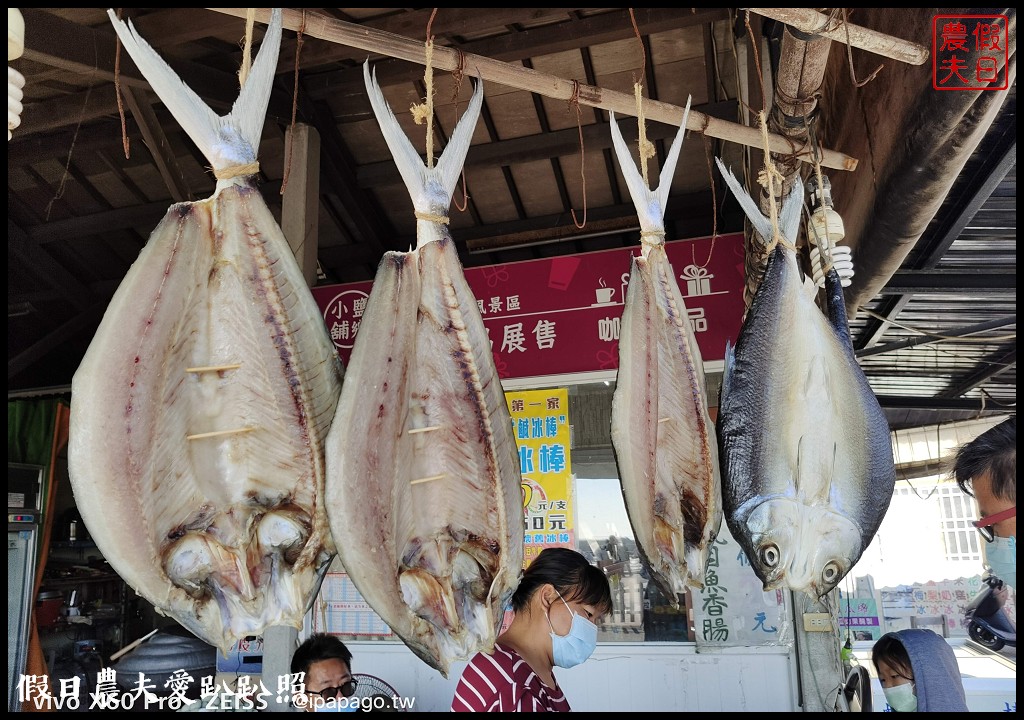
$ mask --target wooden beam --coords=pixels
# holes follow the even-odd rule
[[[464,52],[513,63],[532,57],[579,50],[583,46],[590,46],[636,37],[628,9],[618,9],[611,12],[553,25],[543,26],[459,44],[458,49]],[[368,114],[372,112],[366,97],[361,65],[335,72],[321,73],[306,80],[305,85],[308,91],[319,97],[350,94],[346,100],[353,114]],[[665,8],[661,9],[635,9],[637,25],[645,35],[683,28],[729,18],[726,9]],[[376,61],[375,66],[378,82],[383,86],[410,81],[423,73],[402,60],[385,58]],[[344,47],[343,52],[360,63],[367,58],[365,52]],[[303,67],[312,66],[306,63],[303,56],[300,60]]]
[[[164,200],[94,213],[93,214],[44,223],[27,228],[25,232],[32,243],[38,245],[63,241],[71,241],[92,235],[102,234],[118,230],[134,230],[146,238],[168,211],[168,202]],[[259,185],[259,189],[270,206],[280,203],[280,180]]]
[[[578,128],[572,127],[561,130],[471,146],[464,164],[464,168],[489,167],[508,164],[513,158],[516,163],[546,160],[553,157],[572,156],[579,153],[580,141]],[[359,187],[370,188],[401,182],[400,174],[393,160],[361,165],[356,172]],[[591,123],[582,127],[584,147],[591,151],[601,151],[612,147],[611,133],[606,123]],[[702,105],[695,108],[714,117],[735,117],[737,101],[731,100],[718,103]],[[677,128],[658,122],[647,127],[646,134],[651,141],[674,139]],[[632,117],[618,120],[624,137],[637,137],[636,119]]]
[[[19,227],[9,218],[8,223],[8,242],[9,250],[22,259],[27,267],[31,268],[40,279],[70,300],[79,303],[92,299],[91,291],[46,251],[31,241],[30,236]]]
[[[465,74],[567,102],[574,97],[583,105],[600,108],[631,116],[636,115],[636,101],[633,95],[609,90],[512,65],[486,57],[459,52],[453,49],[435,47],[432,60],[435,71],[454,71],[464,62]],[[336,20],[324,14],[284,9],[284,26],[294,30],[304,24],[307,35],[329,41],[352,46],[424,65],[426,60],[423,42]],[[721,139],[757,147],[762,147],[762,136],[758,129],[710,117],[702,113],[690,111],[687,122],[687,128]],[[677,126],[683,115],[683,107],[648,99],[643,99],[643,110],[648,120]],[[825,167],[850,171],[857,169],[857,160],[837,151],[823,149],[821,164]],[[769,135],[770,151],[788,155],[795,151],[788,139],[777,135]],[[219,8],[215,10],[240,17],[245,17],[245,8]],[[804,161],[812,162],[810,147],[794,149]],[[269,9],[256,9],[257,17],[265,23],[269,18]]]
[[[946,341],[952,337],[965,337],[978,333],[1015,325],[1016,321],[1016,315],[1006,317],[952,330],[944,330],[941,338],[929,335],[922,335],[883,345],[877,345],[856,350],[855,354],[858,358],[871,356],[901,349],[933,343]]]
[[[578,9],[568,8],[444,8],[434,17],[431,30],[437,44],[457,44],[456,38],[506,33],[509,26],[528,25],[559,18],[568,21],[570,13]],[[360,26],[411,37],[425,38],[426,28],[434,9],[420,9],[359,21]],[[299,67],[303,69],[345,61],[361,61],[365,59],[365,53],[353,48],[335,45],[321,45],[301,52]],[[294,52],[286,53],[282,47],[282,59],[278,69],[279,73],[294,73]],[[517,39],[522,39],[530,31],[522,31],[516,34]]]
[[[1016,353],[1015,349],[991,360],[986,361],[988,366],[970,375],[940,394],[940,397],[955,398],[961,397],[997,376],[1014,368],[1016,363]]]
[[[807,35],[818,35],[842,42],[866,51],[912,65],[922,65],[930,59],[930,52],[926,46],[846,22],[835,23],[828,16],[810,8],[740,8],[771,18],[788,25]]]
[[[548,244],[562,241],[616,233],[638,232],[640,227],[635,207],[631,202],[588,209],[588,219],[585,228],[578,229],[567,212],[497,225],[461,229],[459,233],[464,238],[471,253],[498,251],[519,247]],[[705,218],[710,232],[712,198],[709,190],[684,195],[670,196],[665,213],[667,217],[699,216]],[[501,228],[501,234],[495,234],[495,228]]]

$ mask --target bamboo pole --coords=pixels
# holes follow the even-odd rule
[[[908,41],[850,23],[841,23],[833,29],[829,25],[829,17],[811,8],[740,8],[784,23],[806,34],[818,35],[886,57],[912,65],[921,65],[928,61],[930,53],[926,46]]]
[[[630,116],[637,115],[636,100],[633,94],[608,90],[474,54],[464,53],[464,73],[485,80],[565,101],[577,96],[580,104]],[[426,65],[425,49],[422,41],[338,20],[321,13],[284,8],[283,13],[283,27],[296,31],[303,27],[304,35],[420,64]],[[686,128],[717,138],[757,148],[764,148],[760,129],[718,119],[691,109]],[[643,111],[647,120],[661,122],[678,127],[683,115],[683,107],[644,98]],[[775,153],[798,156],[804,162],[813,162],[810,146],[797,146],[782,136],[773,134],[769,136],[769,149]],[[454,49],[437,46],[433,49],[432,64],[435,70],[453,71],[459,68],[459,53]],[[822,167],[850,171],[857,169],[858,160],[838,151],[822,149]],[[212,11],[244,18],[247,8],[206,8]],[[270,9],[256,9],[257,20],[264,23],[269,21]]]

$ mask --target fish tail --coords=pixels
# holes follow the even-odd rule
[[[472,137],[482,106],[483,93],[481,81],[476,83],[473,96],[466,111],[460,119],[435,168],[427,167],[401,127],[382,93],[375,76],[366,60],[364,64],[364,79],[371,104],[385,139],[417,211],[423,213],[437,211],[438,198],[425,192],[430,180],[434,179],[444,191],[444,209],[448,206],[462,170]]]
[[[688,98],[682,122],[667,156],[659,178],[658,190],[654,191],[648,188],[636,166],[618,127],[614,112],[610,113],[610,125],[614,149],[619,166],[636,209],[640,223],[642,232],[664,231],[664,218],[672,179],[678,160],[690,107],[690,98]]]
[[[130,20],[126,23],[120,20],[112,10],[108,10],[108,15],[119,38],[140,71],[177,121],[210,162],[215,171],[255,161],[277,65],[282,29],[281,8],[275,8],[256,60],[246,82],[228,115],[220,117],[195,93],[139,34]],[[237,146],[225,153],[223,140],[226,136],[237,138]]]
[[[719,158],[714,158],[725,181],[758,234],[763,238],[770,239],[774,236],[770,219],[764,216],[757,204],[735,177],[724,165]],[[803,184],[797,175],[789,194],[786,198],[779,216],[779,231],[790,245],[795,246],[798,235],[803,196]]]

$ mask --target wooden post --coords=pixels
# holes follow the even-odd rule
[[[317,277],[318,224],[320,201],[319,183],[320,165],[320,137],[315,128],[298,122],[294,127],[287,130],[285,138],[285,176],[287,180],[282,203],[282,229],[292,249],[307,284],[311,287],[315,285]]]

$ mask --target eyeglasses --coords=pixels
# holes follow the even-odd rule
[[[355,694],[358,683],[356,679],[351,679],[337,687],[328,687],[318,691],[307,690],[308,693],[319,696],[327,700],[332,700],[340,695],[346,697],[351,697]]]
[[[990,543],[994,541],[994,534],[992,528],[996,523],[1016,516],[1016,510],[1015,506],[998,513],[985,517],[973,522],[974,525],[985,540]]]

